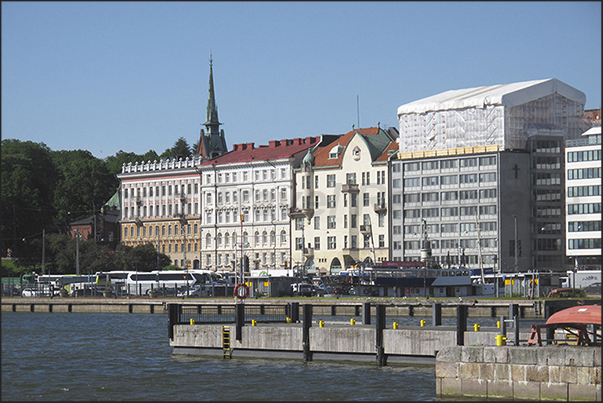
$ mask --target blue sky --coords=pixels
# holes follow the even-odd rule
[[[398,106],[449,90],[550,78],[556,78],[587,94],[586,109],[601,108],[601,2],[16,2],[2,1],[2,137],[44,143],[53,150],[87,150],[102,159],[121,150],[142,154],[152,149],[160,154],[181,136],[194,145],[206,116],[210,52],[213,56],[214,80],[219,116],[229,149],[236,143],[255,142],[258,146],[272,140],[349,132],[353,126],[398,126],[396,113]]]

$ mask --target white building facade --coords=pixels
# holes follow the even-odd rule
[[[567,211],[566,212],[566,229],[567,233],[566,254],[573,262],[576,269],[601,270],[601,125],[596,126],[584,133],[580,139],[567,140],[565,151],[565,190]]]
[[[294,179],[293,170],[308,149],[320,144],[321,136],[272,141],[266,146],[255,147],[253,143],[235,144],[233,150],[219,157],[203,162],[199,168],[202,177],[201,196],[203,203],[201,214],[200,237],[202,241],[201,268],[217,271],[240,272],[242,261],[244,272],[250,273],[253,269],[263,271],[267,275],[274,273],[281,274],[290,267],[289,262],[291,258],[291,237],[289,211],[294,199],[292,191]]]

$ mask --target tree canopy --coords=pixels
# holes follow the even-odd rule
[[[0,228],[2,235],[0,239],[0,255],[5,256],[10,248],[13,256],[17,257],[24,267],[40,261],[42,232],[46,231],[47,264],[59,272],[75,272],[75,240],[61,235],[67,232],[70,222],[90,216],[99,211],[118,189],[119,181],[116,175],[120,173],[124,163],[157,161],[161,158],[191,158],[197,149],[190,147],[184,137],[179,137],[173,147],[165,150],[160,157],[153,149],[142,155],[121,150],[114,155],[101,159],[95,157],[87,150],[68,150],[52,151],[46,144],[5,138],[1,144],[1,161]],[[142,271],[154,269],[157,265],[157,255],[152,245],[145,245],[134,248],[118,245],[115,251],[95,242],[80,242],[80,266],[96,271],[110,268],[114,270],[118,267],[128,270],[135,266]],[[160,253],[159,262],[162,267],[169,264],[169,257]]]

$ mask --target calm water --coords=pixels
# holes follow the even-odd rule
[[[22,313],[2,313],[2,400],[189,400],[344,400],[386,400],[435,401],[435,366],[408,366],[394,365],[379,367],[374,364],[358,364],[338,362],[304,362],[300,360],[285,360],[238,358],[229,359],[173,355],[167,336],[167,315],[157,314]],[[421,318],[400,318],[400,324],[418,325]],[[332,320],[336,317],[315,317],[315,320]],[[479,320],[483,327],[490,325]],[[431,318],[423,318],[430,324]]]

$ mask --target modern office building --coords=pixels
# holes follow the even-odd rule
[[[566,217],[566,231],[567,235],[566,254],[577,270],[601,270],[601,127],[599,118],[598,124],[584,133],[581,138],[567,141],[565,147],[565,175]]]
[[[389,183],[387,162],[390,154],[397,152],[397,132],[395,128],[385,129],[374,127],[353,130],[328,144],[322,144],[304,157],[300,167],[295,170],[295,202],[290,211],[294,249],[291,256],[293,265],[310,274],[335,274],[360,262],[381,262],[389,259],[389,228],[387,216],[388,210],[387,204]]]
[[[579,137],[586,127],[583,119],[585,94],[555,79],[549,79],[450,91],[400,106],[398,110],[400,151],[391,161],[392,188],[391,192],[392,260],[420,260],[422,225],[426,225],[434,262],[444,267],[464,265],[473,268],[493,269],[504,273],[534,271],[565,271],[564,159],[563,152],[565,140]]]

